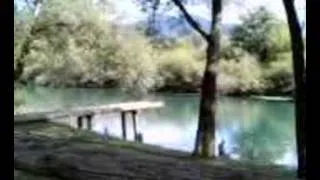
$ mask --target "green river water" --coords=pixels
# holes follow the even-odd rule
[[[282,164],[291,167],[296,167],[294,120],[294,107],[292,102],[277,102],[239,98],[224,97],[220,97],[218,107],[217,129],[216,136],[219,143],[222,139],[226,141],[226,150],[232,158],[250,160],[261,163]],[[150,95],[146,100],[159,100],[164,101],[165,107],[161,109],[144,111],[140,113],[138,117],[138,131],[143,132],[143,138],[145,143],[159,145],[164,147],[186,151],[192,151],[194,144],[195,135],[197,124],[199,98],[199,94],[180,94],[161,93],[154,95]],[[133,100],[133,98],[117,89],[108,89],[54,88],[34,87],[30,86],[22,89],[20,94],[23,96],[25,103],[21,110],[37,111],[41,110],[60,109],[66,109],[71,107],[106,104]],[[120,115],[118,114],[95,116],[93,123],[93,130],[99,133],[104,133],[106,128],[109,134],[121,137],[121,132]],[[128,135],[129,141],[133,139],[131,124],[129,120],[128,127]]]

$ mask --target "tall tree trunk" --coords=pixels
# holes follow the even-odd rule
[[[299,178],[305,177],[306,169],[306,126],[305,127],[306,119],[306,106],[305,102],[306,98],[305,93],[305,87],[306,83],[305,78],[305,69],[304,48],[301,29],[294,6],[294,0],[283,0],[284,6],[286,11],[289,28],[290,32],[291,40],[292,53],[294,74],[295,86],[295,110],[296,132],[297,155],[298,159],[298,167],[297,174]]]
[[[212,19],[211,32],[207,41],[208,44],[206,54],[206,64],[205,71],[203,77],[201,89],[201,96],[199,114],[198,128],[196,138],[195,148],[193,154],[194,155],[199,155],[203,157],[214,157],[215,153],[215,129],[216,123],[217,101],[217,82],[218,68],[220,49],[220,33],[221,13],[222,9],[221,4],[221,0],[212,0]]]

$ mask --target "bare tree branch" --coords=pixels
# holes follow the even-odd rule
[[[199,33],[200,33],[200,34],[204,39],[209,40],[209,36],[202,28],[191,16],[187,11],[183,5],[180,0],[172,0],[174,4],[178,7],[183,14],[189,24]]]

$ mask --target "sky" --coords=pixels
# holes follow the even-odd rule
[[[282,0],[227,0],[230,2],[223,7],[222,23],[227,24],[237,24],[240,22],[239,19],[240,16],[247,13],[247,12],[256,8],[262,5],[275,14],[280,19],[286,20],[285,10],[283,5]],[[137,5],[136,0],[112,0],[115,6],[116,14],[114,14],[112,18],[116,18],[118,22],[126,24],[127,23],[131,23],[143,20],[146,16],[139,9]],[[210,20],[210,10],[204,5],[189,5],[191,6],[186,6],[186,8],[190,14],[196,16],[200,17],[204,19]],[[300,22],[306,22],[306,0],[295,0],[295,5],[298,15]],[[174,16],[178,16],[179,12],[177,8],[174,8],[171,12],[166,12],[167,15]],[[18,0],[14,0],[18,4],[24,1]],[[303,27],[303,33],[305,36],[306,27]],[[161,0],[164,1],[169,1],[167,0]]]
[[[276,14],[281,20],[286,18],[282,0],[230,0],[230,3],[223,7],[222,22],[228,24],[235,24],[239,23],[239,18],[241,14],[245,14],[248,10],[252,10],[258,6],[263,5],[272,12]],[[116,9],[124,16],[123,20],[127,22],[138,21],[145,17],[139,10],[138,6],[134,2],[134,0],[121,0],[116,2]],[[190,14],[198,16],[208,20],[210,11],[205,5],[193,5],[186,7]],[[305,22],[306,17],[305,12],[306,14],[306,4],[305,0],[295,0],[296,9],[300,20]],[[176,16],[178,11],[175,11],[167,13],[173,16]],[[235,1],[240,2],[236,4]]]
[[[222,16],[222,23],[227,24],[239,24],[241,15],[243,15],[250,11],[251,11],[260,6],[265,6],[269,10],[275,14],[278,18],[286,21],[286,15],[284,7],[282,0],[231,0],[223,7]],[[118,22],[125,23],[132,23],[143,19],[147,16],[140,11],[138,6],[133,2],[136,0],[121,0],[117,1],[114,1],[116,11],[121,14],[122,20],[117,19]],[[186,6],[186,8],[191,15],[200,17],[204,19],[210,20],[210,10],[207,6],[203,4],[204,5],[194,5]],[[306,0],[295,0],[295,6],[298,17],[300,22],[304,22],[303,32],[303,36],[306,36]],[[176,16],[180,13],[176,7],[172,12],[166,12],[167,15]]]

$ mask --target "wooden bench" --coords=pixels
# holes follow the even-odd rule
[[[126,122],[126,114],[129,113],[132,115],[133,126],[134,138],[136,141],[139,140],[139,135],[137,131],[137,115],[139,111],[143,110],[160,108],[164,106],[164,103],[162,102],[138,101],[140,102],[129,102],[113,104],[96,106],[77,107],[64,110],[57,110],[45,112],[34,112],[19,114],[14,115],[14,122],[17,123],[31,122],[46,121],[63,118],[72,117],[77,117],[77,128],[83,128],[84,120],[86,120],[88,130],[92,130],[92,119],[95,115],[99,114],[103,114],[115,112],[120,112],[121,118],[122,132],[122,136],[125,141],[127,139]]]

